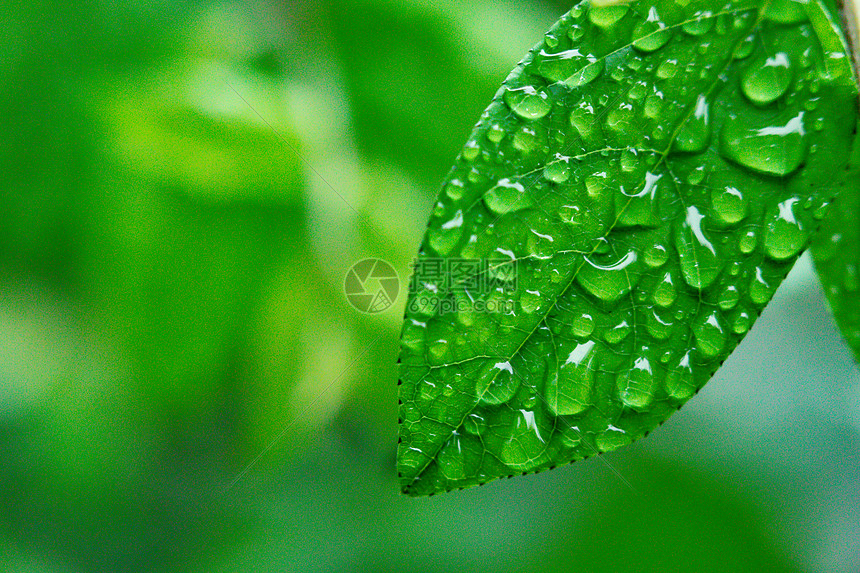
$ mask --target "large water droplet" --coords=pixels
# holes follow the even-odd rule
[[[657,244],[652,244],[646,249],[644,259],[646,266],[653,268],[658,268],[665,264],[668,260],[668,251],[663,245]]]
[[[631,250],[617,262],[607,265],[601,265],[594,262],[588,257],[584,257],[584,262],[577,276],[577,280],[583,288],[594,296],[606,302],[614,302],[631,291],[638,279],[638,273],[636,269],[637,254]]]
[[[462,210],[458,210],[454,217],[437,228],[433,228],[428,232],[430,245],[439,255],[444,256],[450,254],[457,245],[462,237],[464,220]]]
[[[589,11],[588,16],[590,21],[595,25],[601,28],[607,29],[612,27],[626,15],[629,10],[629,6],[624,3],[619,4],[614,4],[599,6],[592,6]]]
[[[706,97],[703,93],[698,98],[696,107],[692,116],[683,123],[674,142],[675,151],[697,153],[703,151],[710,142],[711,132],[709,105]]]
[[[762,16],[766,19],[783,24],[790,24],[803,22],[807,20],[807,14],[804,6],[808,2],[804,0],[773,0],[769,2],[766,2],[762,11]]]
[[[767,234],[765,240],[765,248],[767,253],[772,259],[780,261],[789,259],[797,255],[806,244],[808,238],[801,222],[797,219],[794,208],[800,200],[796,198],[791,198],[779,204],[775,213],[771,213],[767,226]]]
[[[669,370],[666,377],[666,390],[669,395],[677,400],[687,401],[695,392],[696,388],[690,358],[690,352],[687,352],[674,367]]]
[[[578,338],[584,338],[588,337],[593,333],[595,326],[594,318],[587,313],[575,318],[571,327],[571,334]]]
[[[645,180],[641,190],[634,194],[627,194],[622,187],[617,199],[616,209],[617,213],[617,224],[621,227],[627,227],[640,226],[650,228],[658,227],[660,223],[658,208],[657,196],[659,189],[659,182],[663,176],[647,172],[645,176]]]
[[[623,341],[629,335],[632,330],[628,322],[625,320],[604,332],[604,339],[610,344],[617,344]]]
[[[549,181],[560,184],[568,181],[571,171],[570,162],[570,158],[560,155],[556,155],[555,159],[547,165],[544,171],[544,177]]]
[[[591,66],[599,61],[593,54],[584,54],[577,49],[572,49],[554,53],[543,50],[538,54],[538,70],[541,76],[553,82],[559,82],[569,80],[575,76],[579,76],[574,82],[590,83],[600,72],[600,66]],[[593,73],[593,77],[583,77],[583,73],[587,68],[589,76]]]
[[[501,180],[492,188],[485,193],[483,197],[484,202],[487,208],[498,215],[514,212],[531,207],[533,202],[523,185],[506,178]]]
[[[721,141],[721,152],[725,157],[753,170],[763,173],[778,176],[785,176],[794,172],[802,163],[806,157],[807,149],[805,138],[806,133],[803,122],[804,113],[801,113],[783,126],[771,126],[763,128],[749,128],[740,118],[734,118],[728,121],[722,132]]]
[[[528,410],[524,409],[498,413],[505,418],[504,427],[505,427],[504,438],[499,449],[499,458],[507,465],[517,471],[529,471],[548,461],[547,448],[547,442],[550,438],[551,430],[543,420],[543,415],[540,410]],[[495,449],[492,443],[491,448]]]
[[[511,363],[506,361],[493,364],[489,368],[485,368],[482,372],[476,384],[476,393],[479,398],[480,402],[491,405],[496,405],[508,402],[516,393],[520,386],[520,377],[515,374]]]
[[[721,189],[715,188],[712,191],[712,207],[717,218],[724,223],[728,225],[733,225],[738,223],[744,219],[747,215],[748,209],[748,202],[741,192],[736,187],[728,186]]]
[[[667,308],[673,305],[677,297],[677,294],[671,274],[667,272],[664,276],[662,281],[658,285],[655,290],[653,296],[654,303],[663,308]]]
[[[695,206],[689,206],[683,222],[676,227],[675,242],[680,258],[682,271],[686,282],[694,288],[701,289],[707,288],[719,274],[721,267],[721,262],[714,246],[705,234],[702,223],[705,218]]]
[[[665,23],[662,22],[655,7],[651,7],[647,19],[636,26],[633,32],[634,41],[633,46],[637,49],[644,52],[652,52],[661,48],[667,44],[672,36],[672,30],[666,27]]]
[[[722,325],[717,311],[711,313],[701,315],[696,321],[693,328],[697,349],[702,356],[709,359],[719,356],[723,351],[726,341],[726,334]]]
[[[757,267],[755,272],[755,276],[750,283],[749,295],[751,300],[758,305],[764,305],[769,301],[773,293],[773,290],[770,285],[763,276],[763,272],[761,268]]]
[[[575,128],[583,138],[588,139],[593,135],[596,130],[595,113],[593,106],[583,101],[578,107],[571,112],[570,121],[571,126]]]
[[[586,410],[589,406],[596,368],[597,347],[595,341],[589,341],[578,345],[565,357],[560,357],[564,362],[558,366],[557,372],[548,381],[546,395],[550,411],[556,415],[576,415]]]
[[[734,286],[728,286],[720,295],[718,303],[721,309],[725,311],[733,309],[738,304],[740,296],[738,289]]]
[[[671,334],[674,328],[674,324],[668,316],[661,316],[660,312],[655,309],[646,310],[646,327],[650,335],[657,340],[666,340]]]
[[[517,89],[508,89],[505,93],[505,100],[509,107],[520,117],[527,120],[536,120],[544,117],[552,110],[552,102],[548,93],[543,90],[538,90],[532,86],[525,86]]]
[[[787,53],[781,52],[774,56],[754,63],[747,69],[742,79],[742,90],[749,100],[758,105],[766,105],[771,103],[784,95],[789,88],[792,78],[792,68]]]
[[[648,347],[642,349],[642,355],[635,358],[630,369],[618,376],[617,381],[620,399],[627,406],[636,410],[643,410],[648,408],[653,401],[655,388],[655,381],[651,361],[647,355]]]
[[[707,33],[712,29],[714,21],[712,12],[708,11],[699,11],[691,18],[686,21],[682,26],[683,31],[693,36],[701,36]]]
[[[466,461],[463,452],[463,446],[461,441],[466,436],[461,436],[455,433],[445,444],[440,451],[437,457],[437,463],[439,467],[439,471],[449,480],[456,480],[463,479],[467,476]]]

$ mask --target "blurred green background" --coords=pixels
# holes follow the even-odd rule
[[[84,3],[3,2],[0,68],[0,160],[4,176],[0,215],[0,570],[14,572],[186,571],[586,571],[590,572],[733,571],[860,572],[860,378],[839,339],[807,259],[802,261],[752,334],[700,396],[651,437],[622,452],[549,472],[428,499],[400,497],[393,469],[396,439],[396,355],[404,298],[383,315],[362,316],[346,303],[341,287],[347,268],[363,257],[380,257],[393,263],[405,280],[440,182],[475,121],[507,73],[570,3],[559,1],[306,0],[221,2],[99,2]]]

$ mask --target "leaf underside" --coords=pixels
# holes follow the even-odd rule
[[[657,1],[595,6],[582,2],[565,15],[510,75],[482,117],[447,178],[420,250],[402,332],[398,474],[404,494],[424,495],[482,484],[497,478],[539,471],[628,445],[661,424],[703,386],[748,331],[818,227],[848,159],[848,144],[856,118],[856,92],[843,41],[826,5],[789,2]],[[453,270],[461,260],[491,262],[456,277]]]
[[[833,314],[845,340],[853,352],[856,361],[860,362],[860,274],[860,199],[860,138],[856,132],[848,168],[839,182],[839,192],[812,244],[815,265]]]

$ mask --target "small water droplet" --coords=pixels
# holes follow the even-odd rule
[[[798,0],[772,0],[764,4],[762,12],[763,18],[769,20],[782,24],[793,24],[807,21],[807,14],[804,6],[806,2],[802,2]]]
[[[631,329],[627,321],[622,321],[622,322],[604,332],[604,339],[610,344],[617,344],[623,341],[630,333]]]
[[[733,332],[739,335],[745,334],[749,329],[751,323],[751,319],[750,315],[746,312],[741,311],[735,318],[732,324],[732,328]]]
[[[513,147],[519,151],[526,154],[531,152],[543,146],[545,142],[545,135],[536,128],[529,126],[523,126],[515,132],[513,139]]]
[[[509,107],[520,117],[527,120],[536,120],[544,117],[552,110],[552,102],[548,93],[543,90],[538,90],[531,86],[525,86],[517,89],[508,89],[505,93],[505,100]]]
[[[585,102],[581,102],[579,106],[571,112],[570,119],[570,123],[580,134],[584,138],[589,138],[593,133],[595,129],[595,112],[593,107]]]
[[[757,246],[758,242],[756,232],[752,230],[748,230],[740,239],[739,244],[739,248],[740,252],[747,255],[753,252]]]
[[[538,54],[538,72],[545,78],[553,82],[563,82],[572,87],[576,87],[587,84],[594,80],[602,71],[602,60],[598,60],[593,54],[584,54],[577,49],[572,49],[554,53],[543,50]]]
[[[712,11],[698,11],[682,25],[683,32],[693,36],[701,36],[708,33],[712,29],[714,21]]]
[[[618,107],[614,108],[608,113],[606,121],[606,127],[614,131],[625,133],[631,129],[634,117],[633,107],[628,103],[621,103]]]
[[[459,201],[462,197],[464,193],[465,189],[465,184],[461,180],[457,179],[452,179],[446,187],[446,195],[454,201]]]
[[[498,143],[505,137],[505,131],[499,124],[495,124],[488,129],[487,137],[490,141],[494,143]]]
[[[568,36],[571,40],[575,42],[581,39],[584,35],[584,31],[581,27],[577,25],[573,25],[568,31]]]
[[[663,109],[663,99],[659,96],[655,94],[651,94],[646,98],[643,110],[644,114],[648,117],[654,119],[659,117]]]
[[[502,215],[531,207],[533,202],[523,185],[506,178],[501,180],[492,188],[484,194],[483,199],[487,208],[498,215]]]
[[[782,51],[773,56],[753,63],[746,71],[742,79],[741,87],[744,93],[751,102],[763,106],[771,103],[784,95],[788,89],[791,82],[793,73],[791,63],[787,54]]]
[[[462,155],[465,160],[469,162],[473,162],[480,154],[480,147],[476,141],[469,141],[465,146],[462,152]]]
[[[634,194],[628,194],[621,188],[616,205],[617,223],[619,227],[632,227],[637,226],[652,228],[659,226],[661,222],[659,217],[658,202],[659,183],[663,176],[647,172],[641,190]]]
[[[527,314],[532,314],[540,310],[542,303],[542,298],[539,291],[533,291],[527,290],[520,295],[520,306],[523,312]]]
[[[641,81],[635,83],[633,87],[629,90],[628,95],[632,101],[639,101],[643,99],[647,94],[648,87],[646,83]]]
[[[651,309],[646,312],[646,327],[650,335],[657,340],[666,340],[671,335],[674,325],[668,317],[663,317],[656,309]]]
[[[745,59],[751,55],[754,49],[756,36],[754,34],[747,37],[736,46],[734,50],[733,55],[736,60],[741,60]]]

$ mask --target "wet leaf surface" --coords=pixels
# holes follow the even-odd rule
[[[661,1],[593,6],[583,2],[562,17],[504,83],[459,156],[436,203],[416,265],[402,336],[398,472],[403,493],[423,495],[482,484],[497,478],[535,472],[626,446],[660,425],[700,389],[742,339],[812,236],[844,170],[856,115],[856,94],[846,52],[825,6],[785,1],[715,3]]]
[[[815,265],[832,311],[845,340],[851,348],[856,359],[860,361],[860,277],[858,273],[860,269],[860,137],[856,137],[854,143],[850,162],[839,182],[839,194],[831,207],[812,246]]]

